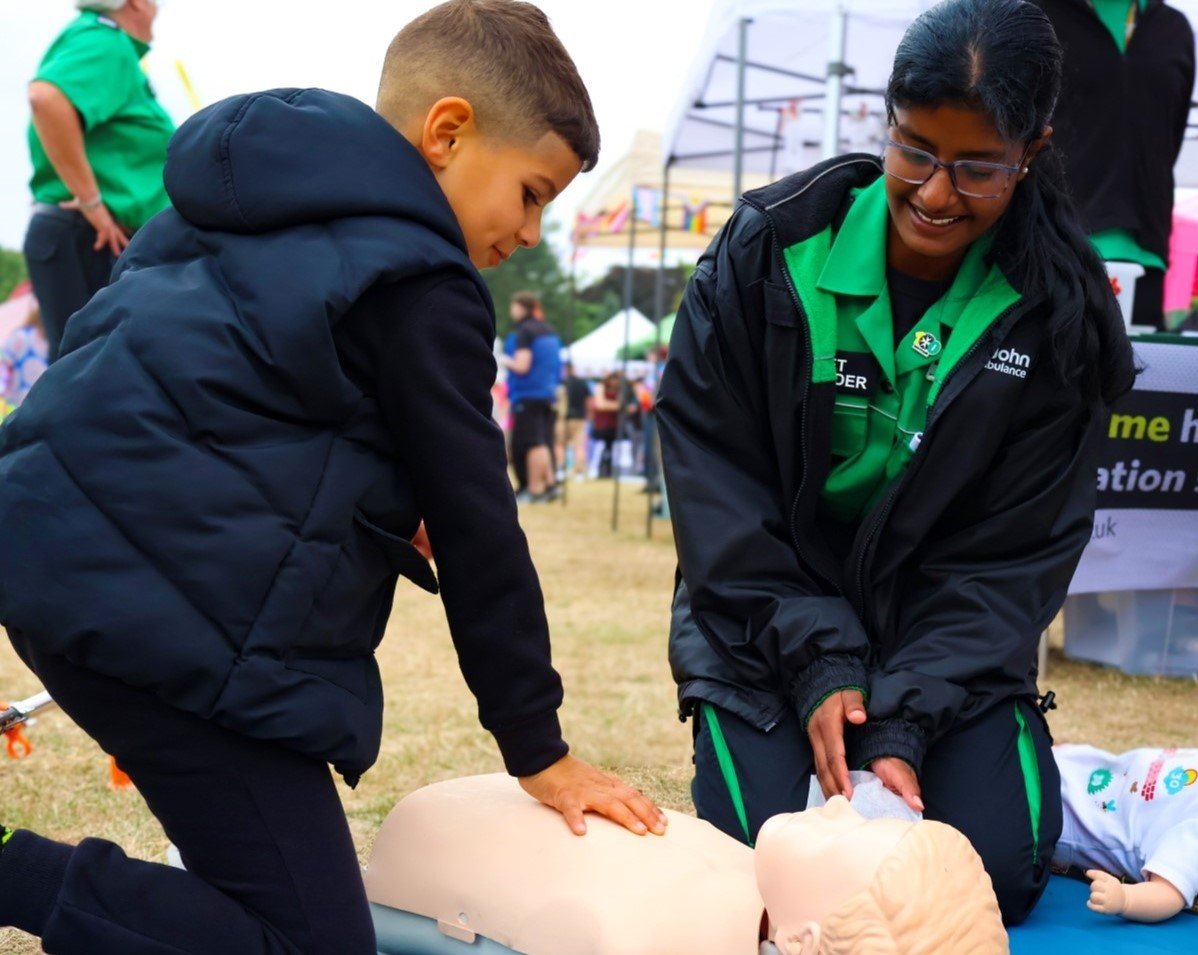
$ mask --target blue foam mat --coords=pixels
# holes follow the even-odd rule
[[[1041,901],[1026,923],[1009,931],[1011,955],[1195,955],[1198,951],[1198,916],[1183,913],[1165,923],[1144,925],[1096,914],[1087,909],[1088,885],[1075,880],[1053,876]],[[431,919],[372,904],[374,914],[380,955],[512,955],[513,950],[483,938],[470,945],[442,936]]]
[[[1183,913],[1164,923],[1144,925],[1091,912],[1085,905],[1089,895],[1088,884],[1074,879],[1053,877],[1038,905],[1026,922],[1010,931],[1011,955],[1041,955],[1048,952],[1064,955],[1131,955],[1194,955],[1198,950],[1198,916]]]

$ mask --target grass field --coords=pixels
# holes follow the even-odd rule
[[[572,485],[568,506],[541,505],[521,511],[546,596],[556,661],[566,686],[563,727],[577,755],[620,773],[667,807],[689,811],[689,727],[678,722],[665,648],[674,560],[668,525],[657,521],[652,541],[645,537],[644,497],[623,488],[620,532],[610,531],[611,483]],[[468,774],[502,770],[492,739],[477,726],[474,705],[460,676],[439,600],[402,585],[379,657],[388,693],[381,760],[355,791],[341,789],[360,854],[366,859],[375,830],[398,797],[428,782]],[[37,750],[20,764],[0,756],[0,820],[70,842],[97,835],[120,843],[131,855],[161,861],[166,839],[135,793],[108,790],[106,761],[87,737],[58,712],[50,711],[28,733]],[[1075,662],[1053,652],[1044,686],[1055,690],[1061,707],[1050,716],[1057,742],[1086,742],[1116,750],[1147,745],[1197,745],[1198,683],[1133,677]],[[0,698],[21,699],[39,688],[4,640],[0,642]],[[0,929],[0,955],[27,955],[41,951],[35,941],[12,930]]]

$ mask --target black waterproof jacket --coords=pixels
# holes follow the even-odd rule
[[[767,732],[790,710],[804,720],[830,691],[853,684],[867,688],[869,723],[849,736],[850,763],[860,767],[883,755],[902,757],[918,771],[926,748],[950,727],[1001,700],[1036,694],[1036,650],[1041,633],[1059,609],[1092,527],[1095,492],[1095,452],[1106,416],[1054,376],[1041,309],[1024,299],[1003,313],[953,370],[931,409],[922,441],[903,475],[862,523],[847,560],[836,559],[816,524],[817,499],[829,470],[834,384],[813,384],[808,322],[783,261],[782,250],[844,220],[853,190],[881,174],[876,158],[848,155],[749,193],[700,261],[679,310],[656,408],[680,564],[669,655],[684,719],[701,699],[722,706]],[[1023,377],[995,353],[1021,356]]]

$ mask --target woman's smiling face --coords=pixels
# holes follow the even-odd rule
[[[937,168],[931,178],[920,186],[888,175],[885,180],[890,216],[887,244],[888,264],[902,272],[929,279],[944,279],[952,276],[971,244],[995,224],[1007,209],[1025,172],[1015,173],[997,198],[975,198],[958,193],[946,169]],[[1025,168],[1051,135],[1051,130],[1030,145],[1005,140],[997,131],[987,113],[958,104],[946,104],[934,107],[895,108],[890,136],[896,143],[922,150],[944,163],[971,160]]]

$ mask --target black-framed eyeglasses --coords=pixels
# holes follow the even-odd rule
[[[944,163],[928,152],[887,139],[882,158],[884,172],[894,178],[913,185],[922,185],[931,179],[939,168],[946,169],[955,190],[963,196],[984,199],[1000,198],[1009,187],[1013,177],[1024,168],[1022,164],[1012,165],[972,160],[961,160]]]

